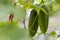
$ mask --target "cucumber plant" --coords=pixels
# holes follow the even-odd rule
[[[8,15],[10,16],[8,18],[10,19],[6,21],[2,21],[2,22],[0,22],[0,34],[1,36],[0,36],[0,40],[32,40],[32,38],[31,37],[34,37],[37,34],[37,31],[40,26],[40,30],[43,34],[46,34],[48,28],[48,24],[49,24],[49,16],[51,16],[49,15],[49,6],[47,7],[47,5],[51,5],[52,4],[52,5],[55,5],[55,6],[53,6],[52,8],[54,7],[54,8],[56,8],[57,6],[55,5],[57,3],[57,4],[60,4],[59,0],[54,0],[53,4],[52,3],[50,0],[47,1],[47,0],[36,0],[38,2],[37,5],[33,3],[35,3],[35,0],[30,0],[28,1],[28,0],[18,0],[18,2],[15,2],[15,0],[0,0],[0,17],[4,17],[3,19]],[[30,13],[29,22],[28,22],[28,32],[25,30],[20,28],[20,26],[19,26],[19,21],[18,20],[23,20],[24,21],[26,16],[26,12],[27,12],[27,10],[32,9]],[[47,2],[50,1],[51,4],[46,4]],[[55,9],[52,9],[56,11]],[[51,12],[52,10],[50,10]],[[32,36],[30,37],[30,36]],[[56,6],[56,7],[55,6]],[[59,7],[60,8],[60,7]],[[57,8],[58,9],[58,8]],[[27,38],[26,38],[27,37]]]

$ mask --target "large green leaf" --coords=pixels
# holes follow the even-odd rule
[[[15,17],[14,18],[15,20],[24,19],[25,19],[26,13],[26,12],[25,8],[22,8],[18,6],[17,6],[12,9],[12,10]]]
[[[29,35],[27,31],[25,29],[21,29],[19,26],[19,23],[15,21],[10,22],[12,21],[7,21],[5,22],[0,22],[0,40],[32,40],[32,39]]]
[[[42,5],[42,9],[43,7],[44,9],[47,13],[46,15],[45,12],[42,10],[40,10],[40,12],[38,16],[38,20],[41,32],[45,34],[47,30],[48,26],[48,20],[49,18],[48,11],[45,5]]]
[[[9,8],[3,5],[0,5],[0,17],[7,15],[8,12],[9,14]]]
[[[10,0],[0,0],[0,4],[7,5],[11,4],[12,1]]]
[[[60,6],[60,0],[55,0],[57,4],[58,3]]]
[[[13,15],[14,13],[14,18],[15,20],[24,19],[26,15],[26,13],[25,9],[18,6],[13,5],[15,4],[9,4],[8,2],[8,5],[1,3],[0,6],[0,17],[4,18],[8,17],[6,16],[12,13]],[[2,2],[4,1],[2,0],[1,0]]]

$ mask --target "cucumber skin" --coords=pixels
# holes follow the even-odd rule
[[[48,15],[46,15],[41,9],[39,14],[38,16],[38,19],[41,32],[45,34],[47,32],[49,19],[49,15],[48,10],[44,4],[41,8],[44,8],[44,11],[45,9]]]
[[[36,34],[38,27],[38,18],[37,11],[33,9],[31,12],[29,20],[29,25],[28,25],[30,37],[31,35],[32,37]]]

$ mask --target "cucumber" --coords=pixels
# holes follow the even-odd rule
[[[49,14],[48,10],[45,5],[42,5],[41,9],[42,7],[47,13],[46,15],[44,11],[40,9],[38,17],[39,24],[41,32],[45,34],[47,31],[49,18]]]
[[[36,34],[38,27],[38,18],[37,11],[33,9],[31,12],[28,25],[29,33],[31,37],[32,35],[32,37]]]

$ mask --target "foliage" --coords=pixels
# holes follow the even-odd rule
[[[53,31],[49,34],[52,35],[54,38],[56,34],[56,33],[57,32]]]
[[[10,22],[12,21],[7,21],[5,22],[0,22],[0,40],[32,40],[29,36],[26,30],[25,29],[21,29],[19,26],[19,23],[15,21]]]
[[[58,0],[55,1],[60,5],[60,1]]]

